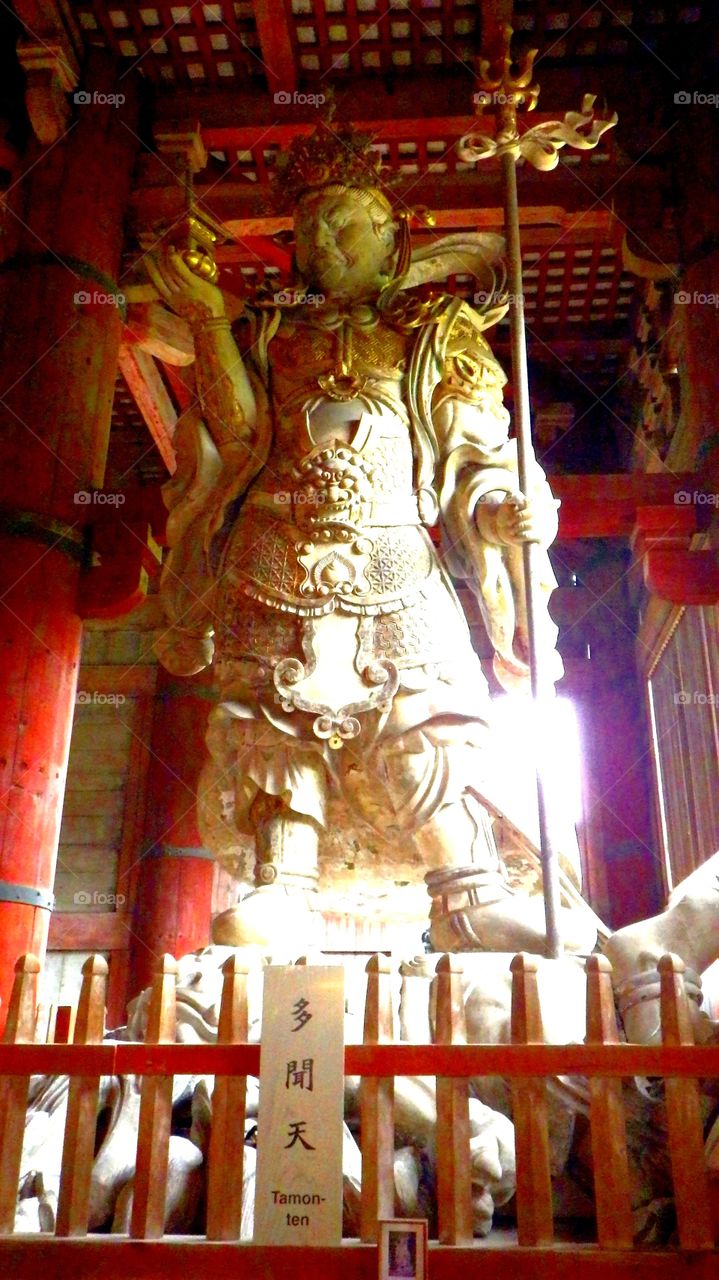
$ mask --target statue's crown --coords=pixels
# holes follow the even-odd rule
[[[371,190],[378,200],[391,212],[391,206],[380,190],[381,157],[373,148],[373,138],[361,133],[348,124],[337,125],[321,122],[312,135],[295,138],[286,152],[278,158],[275,181],[276,190],[283,205],[292,206],[307,192],[329,186],[339,186]]]

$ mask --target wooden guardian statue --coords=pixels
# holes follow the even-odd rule
[[[544,937],[542,900],[509,891],[491,824],[499,812],[510,818],[529,849],[537,847],[531,823],[508,812],[508,770],[498,761],[489,725],[489,693],[452,580],[467,582],[476,594],[494,650],[494,671],[508,690],[527,682],[527,656],[521,548],[529,540],[546,549],[557,533],[556,504],[540,468],[535,466],[529,494],[518,491],[516,452],[501,394],[506,379],[482,332],[503,313],[495,279],[504,242],[495,235],[453,235],[412,256],[407,220],[395,214],[372,160],[368,140],[348,129],[323,126],[311,137],[296,140],[285,159],[280,186],[295,210],[295,277],[291,289],[249,306],[231,326],[221,290],[177,249],[167,249],[149,268],[160,295],[194,329],[201,416],[188,416],[180,428],[178,473],[166,487],[171,550],[161,590],[171,627],[160,643],[160,659],[174,674],[191,674],[213,661],[219,696],[207,733],[212,764],[205,774],[201,807],[227,830],[255,836],[254,890],[224,920],[223,940],[267,945],[290,934],[300,949],[312,941],[318,853],[331,788],[339,789],[350,811],[376,825],[391,820],[416,851],[431,897],[431,942],[436,949],[542,950]],[[474,274],[491,303],[481,312],[442,291],[427,299],[416,287],[460,269]],[[579,900],[562,924],[567,945],[585,952],[595,941],[595,919]],[[545,602],[555,584],[545,550],[542,573]],[[552,650],[555,632],[545,607],[541,622]],[[438,550],[428,530],[439,523],[442,536]]]

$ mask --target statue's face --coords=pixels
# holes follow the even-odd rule
[[[349,191],[341,194],[318,193],[303,197],[295,214],[296,259],[299,270],[307,285],[328,296],[358,298],[378,291],[390,274],[395,242],[394,226],[390,223],[381,230],[376,227],[372,212],[359,201],[355,193]]]

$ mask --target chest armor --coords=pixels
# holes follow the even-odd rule
[[[273,442],[266,464],[247,494],[227,542],[218,577],[216,656],[230,684],[237,678],[268,690],[285,711],[312,712],[317,737],[332,736],[335,744],[358,735],[365,712],[388,712],[396,693],[417,670],[453,670],[473,657],[465,619],[425,526],[437,518],[433,494],[416,492],[413,431],[406,405],[406,368],[413,338],[377,323],[368,328],[329,328],[284,324],[269,345],[266,379],[273,411]]]
[[[319,616],[336,610],[365,615],[394,611],[412,602],[437,566],[435,551],[425,528],[415,492],[412,435],[401,387],[408,337],[382,325],[369,330],[325,330],[306,325],[283,326],[269,347],[269,376],[274,418],[273,443],[266,465],[248,493],[228,543],[222,571],[234,588],[274,609],[302,616]]]

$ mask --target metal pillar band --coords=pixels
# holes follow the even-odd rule
[[[53,911],[55,903],[55,896],[51,891],[9,881],[0,881],[0,902],[10,902],[46,910]]]

